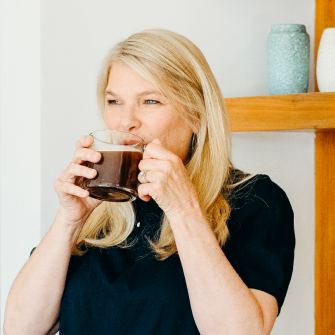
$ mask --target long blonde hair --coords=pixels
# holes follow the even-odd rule
[[[220,246],[224,245],[229,234],[226,222],[230,214],[230,208],[228,200],[229,191],[232,187],[232,174],[234,170],[231,158],[231,136],[228,116],[223,96],[212,72],[202,52],[188,39],[171,31],[160,29],[150,29],[133,35],[113,47],[105,59],[98,77],[97,94],[98,105],[103,119],[105,104],[105,92],[108,82],[109,73],[113,63],[121,62],[134,70],[144,78],[155,85],[159,89],[176,111],[192,128],[194,132],[194,140],[191,147],[192,153],[191,158],[185,166],[189,176],[197,192],[201,208],[211,226]],[[127,247],[127,238],[134,228],[135,216],[132,203],[117,203],[103,202],[92,213],[83,227],[78,237],[73,253],[78,255],[83,253],[80,249],[82,244],[104,248],[117,245],[121,247]],[[159,239],[149,242],[158,259],[163,260],[177,252],[176,242],[167,216],[163,215]]]

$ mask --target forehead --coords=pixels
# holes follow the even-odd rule
[[[114,63],[111,68],[109,74],[108,82],[106,90],[112,91],[121,90],[125,89],[130,90],[136,89],[137,90],[155,91],[156,93],[160,93],[156,86],[152,83],[148,81],[140,75],[134,70],[127,66],[121,63]]]

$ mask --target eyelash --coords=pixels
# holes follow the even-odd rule
[[[115,105],[113,104],[118,105],[121,103],[117,103],[117,100],[107,100],[107,104],[110,105]],[[149,102],[155,102],[153,103],[145,103],[148,104],[159,104],[160,102],[155,100],[147,99],[149,100],[145,100],[145,102],[151,101]]]

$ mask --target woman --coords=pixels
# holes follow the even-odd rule
[[[55,334],[59,328],[62,334],[269,334],[282,305],[291,279],[295,241],[293,225],[293,212],[285,193],[265,175],[251,176],[235,169],[231,161],[229,123],[220,89],[204,57],[198,48],[187,39],[173,32],[158,29],[141,32],[116,45],[107,56],[98,80],[98,102],[107,128],[134,133],[144,139],[147,145],[140,165],[138,197],[134,203],[123,204],[103,202],[89,197],[87,192],[78,186],[82,177],[94,178],[96,171],[84,166],[84,161],[98,162],[102,156],[90,148],[94,138],[85,135],[78,141],[72,161],[54,184],[60,201],[60,208],[50,229],[16,278],[8,298],[4,329],[4,334]]]

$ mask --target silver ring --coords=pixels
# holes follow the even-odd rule
[[[147,171],[143,171],[140,173],[143,178],[145,182],[145,183],[149,183],[149,182],[146,177],[146,175]]]

